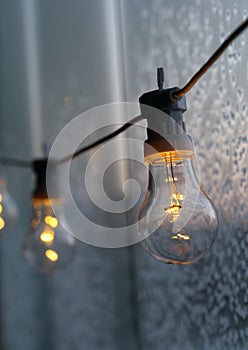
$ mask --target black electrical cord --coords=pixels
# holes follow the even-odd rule
[[[1,156],[0,157],[0,163],[7,166],[11,166],[25,168],[31,168],[33,163],[32,161],[21,160],[8,158]]]
[[[182,96],[186,94],[206,72],[214,63],[220,56],[234,39],[238,37],[248,26],[248,17],[237,29],[232,32],[222,44],[209,59],[196,73],[189,81],[184,87],[176,91],[173,96],[176,101]],[[56,165],[62,164],[72,159],[77,157],[83,153],[115,137],[121,133],[126,130],[134,124],[140,121],[146,119],[141,116],[135,118],[124,124],[118,129],[104,137],[103,137],[87,146],[80,149],[73,154],[65,157],[60,160],[54,162],[55,166]],[[0,163],[5,165],[26,168],[28,167],[31,168],[33,167],[33,161],[20,160],[7,158],[5,157],[0,157]]]
[[[145,119],[145,118],[141,116],[137,116],[121,126],[121,127],[109,134],[86,146],[81,148],[73,154],[65,157],[60,160],[54,160],[53,163],[54,166],[59,165],[71,160],[72,159],[77,157],[83,153],[99,145],[104,143],[120,134],[126,130],[134,124],[135,124]],[[33,168],[33,165],[35,161],[30,161],[13,159],[0,156],[0,163],[7,166],[11,166],[25,168]]]
[[[235,31],[231,33],[231,35],[227,37],[227,38],[208,60],[196,73],[183,88],[179,89],[175,94],[175,98],[180,97],[186,94],[206,72],[215,62],[225,50],[233,40],[241,34],[248,26],[248,17]]]
[[[141,116],[137,116],[121,126],[121,127],[111,133],[84,147],[75,152],[73,155],[70,155],[56,162],[57,165],[62,164],[66,162],[72,160],[70,159],[75,158],[77,157],[83,153],[101,144],[102,144],[115,137],[126,130],[134,124],[135,124],[145,119],[145,118]]]

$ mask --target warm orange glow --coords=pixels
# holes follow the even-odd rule
[[[53,217],[54,218],[51,218],[50,222],[50,226],[54,228],[56,228],[58,226],[58,222],[57,218]]]
[[[179,214],[181,207],[182,206],[177,205],[173,205],[167,208],[164,209],[166,210],[168,214]]]
[[[185,197],[183,194],[179,194],[178,196],[178,200],[181,201],[182,201],[186,198]]]
[[[33,197],[32,200],[33,204],[37,206],[43,205],[50,209],[51,205],[52,204],[57,204],[59,205],[64,203],[64,199],[62,198],[45,198]]]
[[[44,230],[40,235],[40,240],[45,243],[51,243],[54,239],[54,232],[50,230]]]
[[[45,251],[45,254],[48,259],[53,262],[56,262],[58,260],[59,256],[57,252],[53,250],[49,249]]]
[[[178,233],[178,234],[171,237],[173,239],[190,240],[190,236],[186,234],[182,233]]]
[[[0,219],[0,230],[2,230],[5,226],[5,222],[3,218],[1,216]]]
[[[53,217],[49,215],[45,217],[45,223],[49,225],[53,228],[56,228],[58,226],[58,222],[57,218]]]
[[[180,213],[181,207],[180,205],[176,205],[174,204],[167,208],[165,208],[166,213],[172,216],[171,221],[171,222],[175,222],[177,219]]]
[[[195,157],[194,152],[191,150],[173,150],[175,151],[160,152],[150,155],[146,156],[145,159],[145,163],[147,164],[162,165],[166,162],[178,162],[183,160],[192,159]]]
[[[4,212],[3,211],[3,207],[1,203],[0,205],[0,213]]]
[[[183,194],[179,194],[177,188],[177,183],[175,183],[179,180],[174,176],[173,170],[172,155],[170,151],[170,156],[171,156],[170,160],[168,160],[165,155],[165,157],[167,176],[167,177],[164,182],[171,182],[172,186],[169,185],[170,195],[170,206],[166,208],[165,207],[165,211],[170,215],[170,223],[174,223],[180,215],[180,211],[182,207],[180,202],[184,200],[184,196]],[[170,167],[171,175],[170,177],[169,175],[167,165]]]
[[[166,183],[169,182],[173,182],[173,180],[176,181],[178,180],[175,176],[174,179],[172,177],[168,177],[168,179],[167,177],[165,181]]]
[[[0,202],[2,202],[2,194],[0,194]]]

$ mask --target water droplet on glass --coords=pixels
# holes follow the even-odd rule
[[[233,4],[233,11],[234,15],[237,15],[238,11],[238,6],[236,2]]]
[[[242,35],[240,41],[242,46],[244,46],[246,42],[246,40],[245,35]]]
[[[231,18],[231,11],[228,7],[228,9],[226,9],[226,19],[228,22]]]
[[[237,87],[237,97],[239,101],[242,101],[244,95],[244,91],[243,88],[239,87]]]

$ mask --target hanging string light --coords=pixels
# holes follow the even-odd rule
[[[51,273],[65,267],[71,260],[74,256],[76,240],[68,233],[69,227],[65,226],[67,221],[63,218],[63,226],[54,215],[53,208],[60,212],[60,215],[63,215],[63,210],[64,200],[60,194],[59,188],[57,188],[57,193],[52,198],[48,196],[46,187],[47,159],[33,161],[33,169],[36,175],[36,186],[32,196],[33,214],[29,230],[23,241],[23,251],[26,258],[34,267],[44,273]],[[53,169],[54,173],[48,175],[56,177],[56,172],[57,168]],[[59,181],[54,181],[55,185],[57,185]]]
[[[151,176],[146,198],[139,215],[138,230],[139,236],[148,252],[158,259],[165,262],[183,264],[194,262],[206,254],[215,239],[218,228],[218,216],[213,204],[204,192],[200,189],[191,164],[195,155],[191,139],[186,133],[185,123],[183,117],[183,113],[186,109],[185,95],[207,71],[221,55],[231,42],[241,34],[248,26],[247,18],[222,44],[203,66],[195,74],[183,88],[163,89],[164,78],[162,68],[158,69],[158,89],[142,95],[140,99],[141,115],[122,125],[119,129],[80,149],[76,152],[59,160],[54,160],[54,167],[58,166],[111,139],[123,132],[136,123],[144,119],[148,120],[148,138],[145,149],[145,161],[150,167]],[[42,199],[41,203],[34,195],[33,202],[35,213],[35,226],[37,241],[42,247],[42,258],[45,264],[39,262],[38,265],[44,265],[48,262],[57,263],[62,255],[52,246],[56,236],[60,236],[55,232],[59,224],[47,204],[48,197]],[[29,168],[33,168],[38,179],[40,174],[37,170],[37,161],[31,161],[12,159],[0,156],[0,162],[5,165]],[[31,256],[31,252],[36,243],[26,244],[24,249],[27,257]],[[150,113],[151,108],[163,114],[163,118],[156,119],[156,112]],[[192,193],[188,193],[186,184],[190,184]],[[41,159],[40,162],[44,165],[45,159]],[[145,216],[146,220],[141,222]],[[197,198],[192,194],[197,194]]]

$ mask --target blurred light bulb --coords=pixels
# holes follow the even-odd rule
[[[68,232],[69,230],[63,214],[63,208],[64,201],[59,194],[58,185],[58,172],[62,169],[54,167],[50,175],[52,175],[54,180],[54,186],[56,189],[56,193],[54,198],[48,198],[46,187],[46,179],[47,159],[36,160],[33,165],[36,176],[36,186],[33,195],[33,216],[30,229],[24,239],[23,246],[24,255],[28,261],[37,269],[44,273],[50,273],[63,268],[70,262],[74,255],[76,240]],[[63,226],[54,214],[53,209],[58,213],[60,218],[63,222]]]
[[[206,254],[212,245],[216,236],[218,229],[218,219],[216,211],[213,204],[203,191],[199,187],[193,168],[192,159],[195,154],[191,151],[186,152],[174,151],[170,152],[157,153],[145,160],[149,163],[150,177],[148,190],[139,215],[138,230],[140,238],[146,250],[157,259],[166,263],[181,264],[188,264],[198,260]]]
[[[14,201],[7,190],[6,181],[3,177],[0,177],[0,232],[13,228],[13,227],[16,222],[18,218],[18,212],[17,207]]]
[[[24,255],[29,262],[39,270],[42,272],[47,273],[53,272],[66,266],[70,262],[74,255],[75,244],[75,240],[60,223],[54,215],[48,199],[40,200],[38,201],[34,199],[33,204],[33,217],[30,229],[24,240],[23,247]],[[52,201],[52,206],[57,208],[57,210],[63,210],[63,204],[60,200]],[[65,224],[65,220],[63,220],[63,225]]]

